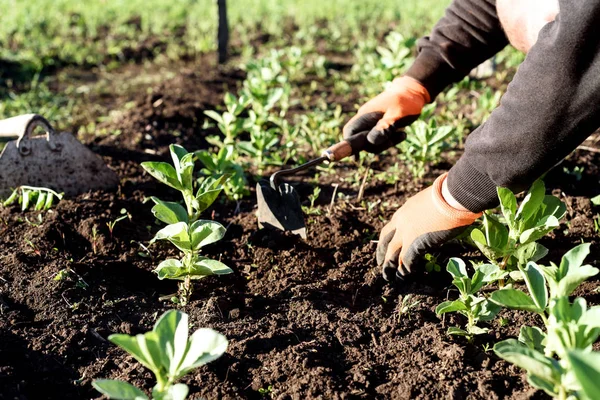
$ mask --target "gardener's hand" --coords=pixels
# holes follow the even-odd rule
[[[405,137],[405,133],[399,129],[415,121],[419,116],[424,105],[430,101],[429,93],[417,80],[405,76],[394,80],[389,88],[360,107],[357,113],[343,128],[343,135],[345,139],[354,135],[368,133],[366,151],[373,153],[379,153],[401,142]]]
[[[449,205],[442,193],[442,189],[447,173],[437,178],[432,186],[424,190],[408,200],[394,215],[392,219],[381,231],[376,253],[377,263],[382,269],[384,278],[388,281],[405,276],[424,256],[431,249],[436,249],[446,241],[455,237],[475,221],[482,213],[473,213],[465,209],[460,210]]]

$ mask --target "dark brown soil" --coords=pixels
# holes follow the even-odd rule
[[[233,268],[236,273],[219,278],[208,278],[197,284],[192,303],[182,310],[189,313],[193,328],[211,327],[227,335],[230,345],[226,355],[186,377],[193,398],[276,398],[511,399],[546,398],[528,386],[522,373],[485,350],[499,340],[516,335],[522,323],[539,323],[526,313],[503,313],[509,324],[491,323],[490,332],[471,343],[445,335],[447,327],[465,322],[453,315],[441,320],[434,313],[437,304],[455,296],[446,273],[417,274],[404,282],[391,285],[383,280],[373,258],[377,233],[395,209],[368,211],[359,204],[338,201],[329,207],[336,176],[321,176],[323,190],[318,207],[320,215],[307,216],[309,237],[305,242],[292,236],[257,230],[253,196],[241,202],[238,214],[231,203],[220,203],[207,215],[229,226],[226,239],[207,250]],[[0,399],[74,399],[99,397],[90,382],[99,378],[120,378],[150,391],[153,384],[150,372],[105,339],[113,332],[136,334],[150,330],[157,316],[175,306],[158,298],[177,290],[174,282],[159,281],[151,270],[173,250],[166,246],[144,247],[158,228],[144,199],[152,194],[171,199],[174,194],[141,172],[139,161],[163,158],[171,142],[183,143],[189,150],[204,146],[203,111],[221,105],[223,92],[234,87],[241,74],[234,71],[191,71],[154,88],[151,94],[140,96],[134,108],[117,123],[121,135],[88,142],[122,178],[119,193],[91,193],[60,202],[54,210],[42,214],[41,225],[35,212],[23,214],[14,207],[0,211]],[[588,199],[599,192],[598,178],[599,155],[580,151],[565,163],[571,169],[578,165],[586,166],[578,183],[559,166],[546,177],[549,190],[563,195],[569,207],[567,222],[544,242],[554,260],[582,240],[593,243],[590,260],[597,260],[599,248],[593,220],[597,212]],[[365,199],[399,205],[423,186],[404,174],[394,188],[377,182],[366,186]],[[437,253],[442,266],[449,255],[477,256],[473,250],[451,243]],[[577,292],[593,304],[600,303],[597,280],[586,284]],[[400,314],[400,300],[409,295],[420,302],[405,315]],[[106,223],[117,218],[124,207],[132,217],[118,223],[111,236]],[[308,182],[298,186],[302,198],[313,190]],[[342,164],[335,169],[343,176],[353,170]],[[337,192],[356,194],[346,183]],[[70,271],[65,279],[53,279],[63,269]],[[432,171],[426,182],[445,168]]]

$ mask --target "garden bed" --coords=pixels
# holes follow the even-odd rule
[[[419,273],[402,283],[387,284],[373,261],[377,234],[396,208],[450,166],[455,154],[448,161],[433,167],[423,180],[414,181],[407,171],[399,175],[397,185],[369,181],[364,194],[365,200],[388,202],[391,206],[369,210],[353,200],[357,189],[340,179],[354,172],[350,162],[334,166],[336,174],[320,174],[318,182],[322,189],[313,215],[307,216],[308,240],[276,232],[257,231],[254,193],[240,202],[218,202],[205,214],[229,227],[225,239],[206,251],[235,270],[233,275],[206,278],[197,284],[191,302],[181,309],[189,314],[193,327],[212,327],[229,338],[230,346],[225,356],[185,377],[193,398],[278,398],[518,399],[547,397],[529,386],[521,370],[499,359],[490,349],[499,340],[516,336],[522,323],[539,324],[529,313],[502,312],[507,323],[491,322],[489,334],[478,336],[472,343],[446,335],[446,328],[462,321],[457,316],[437,317],[434,308],[446,299],[455,297],[447,272]],[[225,88],[232,88],[245,75],[237,70],[188,72],[156,86],[151,94],[140,95],[134,106],[110,127],[122,131],[118,136],[86,139],[88,143],[122,178],[118,193],[90,193],[62,201],[39,220],[36,212],[21,213],[16,207],[0,211],[0,398],[99,398],[90,381],[101,378],[123,379],[149,391],[153,385],[151,373],[105,338],[112,333],[142,334],[152,326],[157,316],[175,305],[158,297],[177,291],[174,281],[159,281],[152,271],[165,256],[176,254],[167,244],[145,248],[158,228],[145,197],[175,198],[173,193],[142,172],[140,161],[166,159],[169,143],[178,142],[190,150],[206,148],[205,135],[215,133],[214,128],[202,129],[203,111],[220,106]],[[567,223],[541,242],[551,250],[547,259],[554,261],[582,240],[592,244],[591,264],[599,257],[597,233],[594,229],[594,210],[589,198],[598,193],[599,154],[580,150],[546,176],[547,188],[567,202]],[[443,267],[448,256],[478,257],[477,251],[452,242],[435,253]],[[596,279],[586,283],[576,292],[591,304],[600,303]],[[305,200],[312,191],[314,170],[298,186],[300,197]],[[376,171],[394,162],[395,150],[371,165]],[[580,181],[563,172],[563,167],[585,166]],[[106,223],[118,218],[124,208],[131,218],[118,222],[111,235]],[[349,201],[332,201],[333,184],[339,184],[338,192],[351,196]],[[402,314],[403,298],[416,305]],[[343,109],[351,109],[357,99],[347,99]],[[61,280],[54,279],[61,270],[68,270]]]

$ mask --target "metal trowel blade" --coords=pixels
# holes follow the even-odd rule
[[[258,210],[257,215],[260,228],[271,227],[285,231],[289,231],[306,239],[306,230],[304,218],[300,201],[296,192],[292,186],[286,183],[282,183],[273,188],[269,180],[262,180],[257,183],[256,189]]]

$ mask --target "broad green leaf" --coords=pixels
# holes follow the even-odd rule
[[[252,143],[248,141],[242,141],[237,143],[237,148],[242,152],[250,156],[255,157],[259,155],[260,153],[258,149],[254,147],[253,143]]]
[[[513,228],[515,224],[515,217],[517,209],[517,202],[516,198],[514,194],[510,189],[502,187],[497,187],[497,192],[500,202],[502,214],[503,214],[506,220],[509,227]]]
[[[181,250],[184,251],[189,251],[192,247],[192,246],[188,232],[188,224],[184,222],[179,222],[174,224],[169,225],[157,232],[151,243],[153,243],[158,240],[168,240]]]
[[[128,353],[133,356],[136,360],[149,369],[154,370],[155,366],[152,360],[148,358],[146,353],[142,349],[139,344],[140,339],[136,336],[132,336],[125,334],[113,334],[108,337],[110,341],[123,349]],[[144,335],[137,335],[141,337],[141,340],[144,340]]]
[[[200,267],[208,269],[211,272],[205,275],[223,275],[233,273],[233,270],[223,263],[219,261],[211,259],[204,257],[199,257],[197,261],[194,264],[193,268],[200,268]]]
[[[562,370],[558,361],[548,357],[537,351],[528,347],[514,339],[509,339],[498,343],[494,347],[494,352],[501,358],[516,365],[521,368],[526,370],[531,376],[535,376],[549,382],[559,383]]]
[[[491,301],[501,306],[511,309],[529,311],[539,313],[543,311],[538,307],[536,305],[532,298],[520,290],[508,288],[510,289],[504,289],[493,292],[490,298]]]
[[[197,367],[204,365],[220,357],[227,350],[228,342],[225,336],[209,328],[201,328],[194,332],[190,337],[188,350],[180,366],[177,378],[181,377]]]
[[[188,341],[188,315],[177,310],[169,310],[162,315],[156,323],[153,330],[157,334],[161,350],[164,370],[168,371],[169,376],[173,377],[177,376],[179,367],[186,353]]]
[[[478,271],[483,277],[482,281],[486,284],[492,283],[507,276],[508,272],[501,269],[496,265],[487,263],[488,264],[482,264],[477,267],[477,273]]]
[[[592,400],[600,399],[600,353],[588,353],[575,350],[568,353],[567,357],[572,370],[577,380],[581,386],[581,390],[587,399]]]
[[[188,271],[179,260],[171,259],[163,261],[156,269],[155,271],[158,275],[159,279],[167,279],[184,280],[188,275],[192,279],[201,279],[207,276],[228,274],[234,271],[219,261],[210,259],[205,257],[199,257],[197,261],[192,265]]]
[[[589,265],[585,265],[575,270],[569,271],[569,273],[558,282],[557,292],[553,295],[557,297],[562,296],[567,296],[571,295],[574,290],[583,282],[589,278],[598,274],[598,268],[593,267]]]
[[[489,246],[485,234],[481,230],[477,229],[473,229],[470,234],[470,236],[473,241],[478,248],[488,259],[493,261],[498,259],[502,257],[503,251],[499,249],[495,249]]]
[[[168,387],[167,390],[161,393],[161,398],[156,395],[154,397],[158,399],[159,398],[162,400],[183,400],[187,397],[189,390],[188,386],[182,383],[180,383]]]
[[[452,284],[456,286],[458,289],[460,293],[462,298],[466,298],[468,296],[472,293],[471,284],[471,279],[467,277],[459,277],[461,278],[457,278],[453,279]]]
[[[168,279],[182,279],[186,276],[186,271],[179,259],[166,259],[160,263],[154,271],[158,276],[159,280]]]
[[[548,249],[542,245],[538,243],[534,242],[519,246],[514,254],[518,262],[518,265],[522,266],[526,265],[529,261],[536,262],[542,258],[548,254]]]
[[[447,331],[448,336],[449,335],[462,336],[470,336],[470,334],[466,331],[457,327],[449,327]]]
[[[223,175],[217,179],[208,178],[203,181],[198,190],[196,195],[197,209],[198,212],[201,213],[211,206],[217,198],[223,189],[223,184],[229,179],[229,175]]]
[[[474,293],[478,292],[482,287],[495,281],[501,279],[506,276],[508,272],[501,270],[497,265],[491,264],[483,264],[475,268],[476,270],[471,281],[471,292]]]
[[[179,164],[176,168],[177,173],[178,177],[183,189],[191,193],[193,190],[193,173],[195,161],[194,159],[195,155],[192,153],[188,153],[183,156]]]
[[[216,221],[206,220],[199,220],[190,225],[191,246],[193,249],[198,250],[207,245],[218,241],[222,239],[226,232],[225,227]]]
[[[600,205],[600,195],[597,195],[590,199],[591,203],[596,206]]]
[[[565,203],[558,198],[552,195],[546,195],[543,202],[542,207],[542,211],[539,216],[540,218],[548,215],[552,215],[559,220],[566,214],[566,207]]]
[[[549,396],[557,397],[558,395],[556,388],[557,384],[533,375],[528,375],[527,378],[528,383],[533,387],[537,389],[544,390]]]
[[[525,268],[521,269],[525,281],[531,297],[538,308],[544,310],[548,304],[548,292],[544,275],[534,262],[529,262]]]
[[[483,301],[477,305],[475,312],[476,319],[480,321],[488,321],[493,320],[501,309],[502,307],[486,299],[483,299]]]
[[[487,244],[490,247],[495,250],[501,250],[505,248],[508,242],[509,233],[505,226],[492,216],[485,213],[483,215],[483,226]]]
[[[212,110],[206,110],[208,111],[204,111],[204,113],[205,115],[219,123],[223,124],[224,123],[223,119],[220,114]]]
[[[526,230],[520,235],[519,240],[521,244],[527,244],[535,241],[541,238],[554,229],[560,225],[558,219],[551,215],[544,217],[537,222],[535,226],[531,228]]]
[[[470,326],[468,329],[469,333],[472,335],[479,335],[487,333],[489,330],[488,328],[484,328],[476,326]]]
[[[531,217],[536,214],[544,199],[545,195],[545,187],[544,183],[540,178],[534,182],[532,186],[529,190],[516,213],[516,219],[522,221],[527,221]]]
[[[522,326],[520,332],[518,340],[525,345],[530,348],[538,351],[542,353],[544,352],[544,347],[543,343],[547,335],[538,327],[534,327]]]
[[[178,190],[182,190],[183,188],[180,183],[178,177],[177,172],[173,166],[167,163],[163,162],[143,162],[141,164],[142,168],[148,172],[152,176],[159,181],[169,186]]]
[[[455,278],[468,277],[468,276],[465,263],[462,259],[453,257],[449,261],[447,265],[447,271]]]
[[[460,311],[468,309],[467,308],[463,302],[459,300],[454,300],[456,301],[446,301],[442,303],[437,306],[435,311],[437,315],[440,315],[451,312],[455,312]]]
[[[187,212],[184,207],[179,204],[179,203],[163,201],[153,196],[151,199],[155,204],[152,209],[152,212],[156,219],[168,224],[174,224],[179,222],[183,222],[188,223],[188,216]]]
[[[126,382],[115,380],[110,380],[100,379],[92,382],[92,386],[98,391],[110,399],[121,400],[146,400],[149,398],[141,390]]]
[[[561,260],[559,268],[559,272],[558,279],[559,280],[569,274],[569,272],[579,269],[582,265],[585,259],[589,255],[590,249],[590,244],[584,243],[577,246],[565,253]]]

